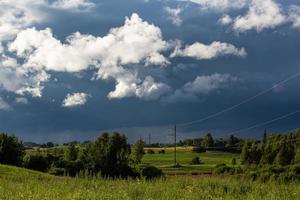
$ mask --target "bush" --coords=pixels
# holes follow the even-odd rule
[[[165,154],[165,150],[163,149],[161,150],[159,150],[158,153],[161,154]]]
[[[232,165],[235,166],[237,164],[236,159],[237,158],[232,158]]]
[[[293,174],[298,175],[300,175],[300,165],[292,165],[291,167],[290,165],[290,170]]]
[[[259,174],[255,171],[251,171],[248,175],[253,181],[257,179],[258,175]]]
[[[23,163],[24,167],[30,169],[38,171],[45,172],[47,171],[49,167],[49,163],[45,155],[39,153],[37,154],[28,154],[24,156]]]
[[[219,164],[215,166],[214,173],[217,174],[234,174],[235,172],[235,168],[227,166],[226,164]]]
[[[192,150],[193,153],[205,153],[206,151],[206,149],[200,146],[196,147],[195,146]]]
[[[79,174],[80,171],[84,169],[83,163],[79,161],[67,161],[66,164],[65,170],[67,175],[74,177],[78,174]]]
[[[64,168],[60,168],[53,166],[52,165],[48,172],[49,174],[57,176],[64,176],[66,173]]]
[[[202,164],[202,162],[198,156],[197,156],[193,158],[191,162],[191,164],[197,165],[198,164]]]
[[[150,149],[148,149],[147,152],[147,154],[155,154],[154,150]]]
[[[153,166],[148,166],[144,168],[141,171],[141,175],[147,179],[145,180],[150,180],[156,178],[162,177],[163,175],[163,174],[162,170]]]

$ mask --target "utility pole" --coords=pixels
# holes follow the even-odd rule
[[[148,137],[149,147],[151,144],[151,133],[149,133]]]
[[[178,165],[177,164],[176,155],[176,142],[177,144],[176,139],[177,139],[176,136],[177,138],[176,131],[176,123],[174,126],[174,166]]]

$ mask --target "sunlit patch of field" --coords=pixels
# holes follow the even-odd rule
[[[177,147],[177,163],[181,166],[177,167],[174,167],[174,148],[149,148],[154,150],[155,154],[148,154],[146,153],[143,159],[143,164],[148,165],[153,165],[161,168],[165,173],[170,174],[203,174],[211,173],[215,165],[224,163],[230,166],[232,162],[232,158],[236,158],[238,164],[239,162],[239,154],[228,153],[224,152],[216,152],[194,153],[192,151],[192,147]],[[203,163],[198,165],[192,165],[191,163],[192,159],[197,156],[198,156]],[[165,154],[157,153],[163,149],[165,150]],[[145,150],[147,153],[147,148]]]

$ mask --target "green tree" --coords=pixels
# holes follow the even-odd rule
[[[77,160],[78,160],[84,163],[87,163],[89,160],[90,159],[88,153],[88,147],[84,148],[86,147],[80,147],[78,151],[78,153]]]
[[[241,156],[241,163],[244,164],[259,164],[260,160],[261,162],[262,154],[262,150],[260,144],[254,141],[245,141],[245,142],[242,149]]]
[[[260,163],[263,164],[273,164],[274,160],[276,156],[276,152],[273,148],[272,144],[266,143],[267,144],[263,145],[263,149],[262,156]]]
[[[127,142],[127,138],[123,135],[118,134],[120,133],[115,133],[111,136],[107,133],[103,133],[100,137],[99,136],[90,148],[88,148],[89,154],[91,158],[91,165],[95,173],[100,172],[102,176],[108,176],[113,177],[126,176],[131,173],[131,169],[128,164],[129,162],[129,158],[131,150],[130,146]]]
[[[261,145],[256,143],[257,142],[252,142],[252,145],[250,149],[250,158],[249,163],[252,164],[259,164],[260,161],[262,157],[262,150]]]
[[[70,143],[72,144],[69,144],[66,150],[65,155],[65,159],[68,161],[73,161],[77,160],[78,154],[78,150],[75,145],[76,144]]]
[[[265,145],[267,141],[267,131],[265,130],[264,132],[262,141],[263,145]]]
[[[36,153],[34,154],[26,154],[23,159],[23,166],[26,168],[39,171],[46,172],[50,166],[49,165],[49,161],[46,157],[46,156],[40,153]]]
[[[249,141],[245,141],[243,146],[242,151],[240,157],[241,155],[241,163],[244,164],[251,164],[249,163],[250,161],[250,148],[251,142]]]
[[[24,153],[24,147],[22,142],[18,140],[18,138],[12,135],[12,136],[3,133],[1,134],[0,135],[0,163],[3,164],[16,165],[18,166],[22,164],[22,160]]]
[[[233,146],[239,142],[239,139],[233,135],[230,135],[229,140],[228,138],[227,145],[225,146],[230,146],[228,147]]]
[[[290,142],[287,142],[285,138],[280,145],[280,147],[279,151],[276,156],[275,161],[276,164],[284,166],[287,165],[289,165],[292,161],[294,157],[294,151],[293,147]]]
[[[140,139],[136,141],[136,142],[132,147],[131,155],[131,159],[134,164],[140,164],[145,153],[144,148],[145,146],[145,142],[142,140]]]
[[[295,151],[294,163],[296,164],[300,164],[300,146],[297,146],[296,150]]]
[[[214,145],[214,140],[211,134],[209,132],[204,138],[202,142],[202,145],[205,147],[213,147]]]

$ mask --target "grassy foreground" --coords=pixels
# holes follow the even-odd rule
[[[280,200],[289,199],[300,199],[300,183],[295,183],[285,184],[283,183],[269,182],[265,184],[227,177],[208,177],[200,176],[196,177],[186,176],[178,176],[154,181],[116,180],[83,179],[77,178],[55,177],[41,173],[14,167],[0,165],[0,199],[7,200],[62,200],[72,200],[125,199],[162,199],[166,200],[183,199],[264,199],[276,199]]]

